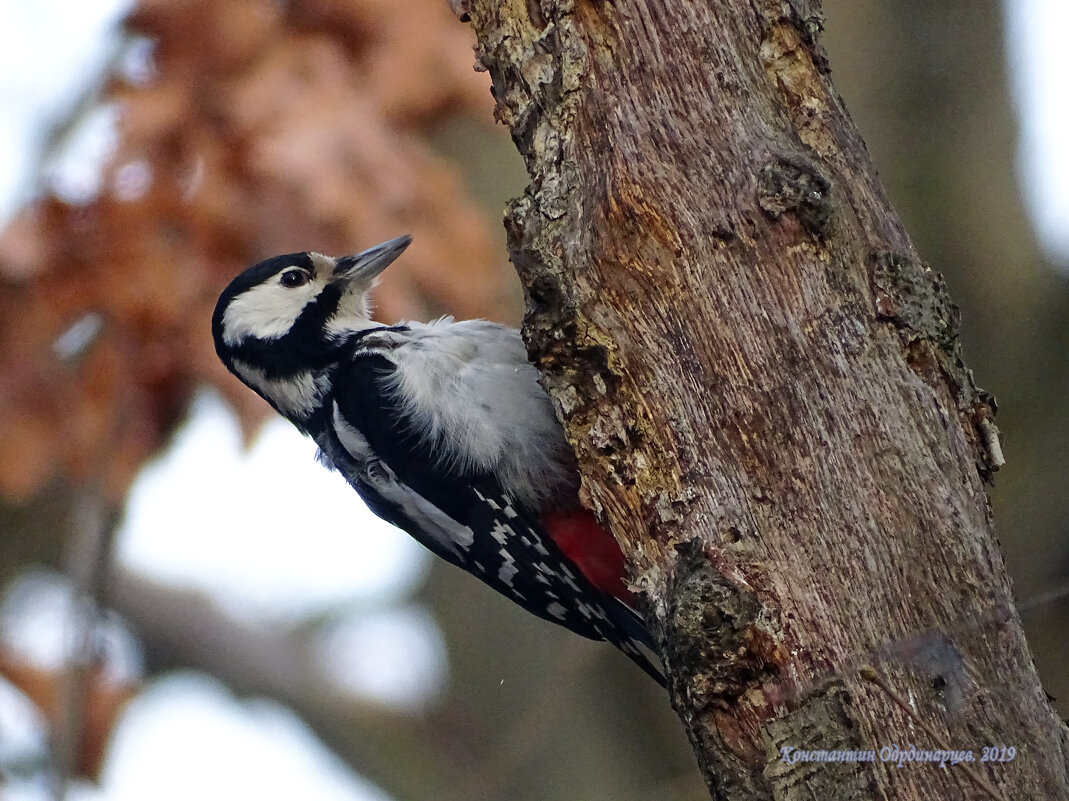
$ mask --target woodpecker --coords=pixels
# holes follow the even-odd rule
[[[211,321],[216,352],[227,368],[318,445],[320,461],[341,473],[375,515],[397,526],[441,558],[466,571],[537,616],[586,637],[613,643],[660,684],[665,680],[648,656],[654,645],[624,579],[624,559],[616,541],[579,502],[576,464],[548,396],[540,386],[517,330],[482,320],[440,320],[386,325],[372,320],[369,296],[377,277],[412,241],[404,235],[351,256],[335,258],[309,251],[268,258],[239,274],[221,294]]]

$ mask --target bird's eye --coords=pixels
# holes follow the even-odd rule
[[[287,288],[295,288],[305,285],[309,280],[309,274],[303,270],[297,269],[289,269],[282,273],[280,279],[281,284]]]

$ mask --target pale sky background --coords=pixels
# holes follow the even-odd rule
[[[402,601],[422,579],[428,557],[410,539],[372,517],[345,483],[313,462],[314,446],[280,419],[267,425],[251,449],[243,451],[235,418],[216,396],[204,393],[170,451],[145,468],[134,489],[119,540],[119,557],[125,565],[164,581],[207,591],[234,616],[283,624],[338,607],[352,609],[321,643],[324,662],[354,694],[403,707],[432,699],[447,680],[444,645],[428,613]],[[326,801],[386,801],[388,797],[340,764],[290,712],[269,701],[236,701],[225,688],[201,676],[186,673],[157,680],[128,708],[115,734],[101,788],[78,788],[77,801],[121,801],[254,798],[269,801],[306,797]],[[42,132],[61,120],[101,68],[114,27],[127,7],[125,0],[0,0],[0,225],[29,194]],[[1064,270],[1069,267],[1069,92],[1065,89],[1064,32],[1069,29],[1069,0],[1006,0],[1010,45],[1008,57],[1021,121],[1020,172],[1024,196],[1044,249]],[[0,616],[3,632],[42,662],[58,659],[66,595],[54,576],[29,577],[13,594]],[[88,197],[97,187],[91,154],[102,160],[110,143],[113,112],[104,108],[93,115],[48,176],[72,199]],[[0,682],[0,761],[44,749],[43,731],[34,712],[19,695]],[[0,801],[34,801],[48,797],[43,787],[25,784],[4,788]],[[136,671],[136,655],[116,629],[116,651]],[[286,502],[296,494],[303,500],[300,509]],[[272,491],[284,474],[286,492]],[[138,70],[137,52],[126,68]]]

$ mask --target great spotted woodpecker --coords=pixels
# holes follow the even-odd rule
[[[516,330],[481,320],[456,321],[447,317],[428,323],[379,324],[370,318],[369,294],[376,278],[412,241],[404,235],[352,256],[334,258],[310,252],[276,256],[243,271],[221,294],[212,321],[215,347],[226,367],[319,445],[322,462],[341,472],[375,514],[401,528],[440,557],[465,570],[537,616],[589,638],[611,641],[660,683],[664,678],[646,655],[653,643],[624,580],[624,560],[616,542],[578,502],[578,477],[572,453]]]

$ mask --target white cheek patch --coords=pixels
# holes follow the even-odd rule
[[[223,339],[226,344],[233,346],[250,337],[270,340],[281,338],[290,330],[306,306],[315,299],[319,291],[318,282],[312,281],[300,287],[292,288],[283,287],[276,276],[267,282],[256,286],[235,297],[227,307],[223,317]]]
[[[308,371],[280,379],[269,378],[263,371],[239,359],[234,359],[234,369],[245,382],[260,391],[274,402],[286,417],[306,418],[315,410],[326,391],[329,380],[323,376],[317,377]]]

